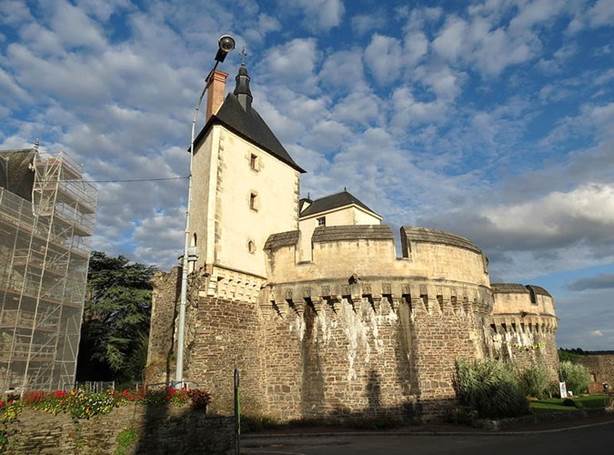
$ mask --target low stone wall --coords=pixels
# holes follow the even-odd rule
[[[9,442],[5,454],[77,454],[100,455],[121,453],[126,455],[139,454],[227,454],[232,450],[233,430],[233,419],[229,417],[210,417],[187,408],[165,407],[149,407],[138,404],[114,409],[110,414],[95,417],[89,420],[76,420],[65,414],[53,415],[40,411],[25,408],[16,421],[5,426]]]

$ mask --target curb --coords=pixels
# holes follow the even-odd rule
[[[603,422],[585,424],[568,427],[540,430],[508,431],[447,431],[410,431],[388,432],[369,431],[359,432],[354,431],[346,432],[330,432],[308,433],[285,433],[275,434],[271,433],[259,434],[246,434],[242,435],[242,440],[293,438],[332,437],[381,436],[389,437],[406,436],[491,436],[498,437],[555,433],[614,424],[614,419]]]

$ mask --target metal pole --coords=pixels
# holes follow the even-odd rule
[[[188,194],[186,208],[186,215],[184,243],[184,250],[182,264],[182,274],[180,298],[177,344],[177,353],[175,382],[177,387],[182,387],[184,382],[183,373],[184,359],[183,361],[184,347],[185,319],[187,302],[188,268],[189,264],[188,260],[190,236],[189,227],[189,221],[191,202],[192,180],[192,174],[194,150],[195,131],[196,123],[201,103],[208,88],[210,79],[219,62],[216,61],[214,66],[205,79],[205,85],[195,105],[191,130],[190,153],[188,184]]]
[[[234,368],[234,406],[235,428],[235,454],[240,455],[240,396],[240,373],[239,369]]]

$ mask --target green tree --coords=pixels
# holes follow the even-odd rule
[[[576,395],[586,392],[590,381],[590,374],[588,370],[585,366],[567,361],[562,361],[560,364],[560,368],[563,380],[566,382],[567,390],[571,390]]]
[[[138,263],[132,263],[123,256],[111,257],[102,252],[94,251],[91,256],[88,277],[88,291],[85,303],[77,372],[77,380],[115,380],[119,382],[140,381],[145,366],[151,308],[151,279],[156,268]]]

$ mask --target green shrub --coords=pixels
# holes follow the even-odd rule
[[[130,449],[134,446],[138,438],[138,434],[134,428],[126,428],[119,433],[116,439],[117,446],[114,455],[128,455],[131,451]]]
[[[500,361],[492,360],[479,360],[475,361],[457,361],[456,387],[459,400],[462,404],[475,410],[481,418],[490,418],[513,417],[528,413],[529,408],[527,399],[518,383],[516,376],[508,365]]]
[[[576,404],[573,399],[569,398],[565,398],[562,402],[563,407],[564,406],[571,407],[575,407],[576,405]]]
[[[540,398],[545,398],[549,393],[552,384],[549,377],[548,372],[545,367],[538,365],[525,370],[520,371],[517,376],[521,388],[525,396]]]
[[[572,391],[576,395],[586,392],[590,381],[590,374],[586,367],[582,365],[570,362],[571,361],[562,361],[560,365],[561,374],[563,379],[566,383],[567,389]]]

